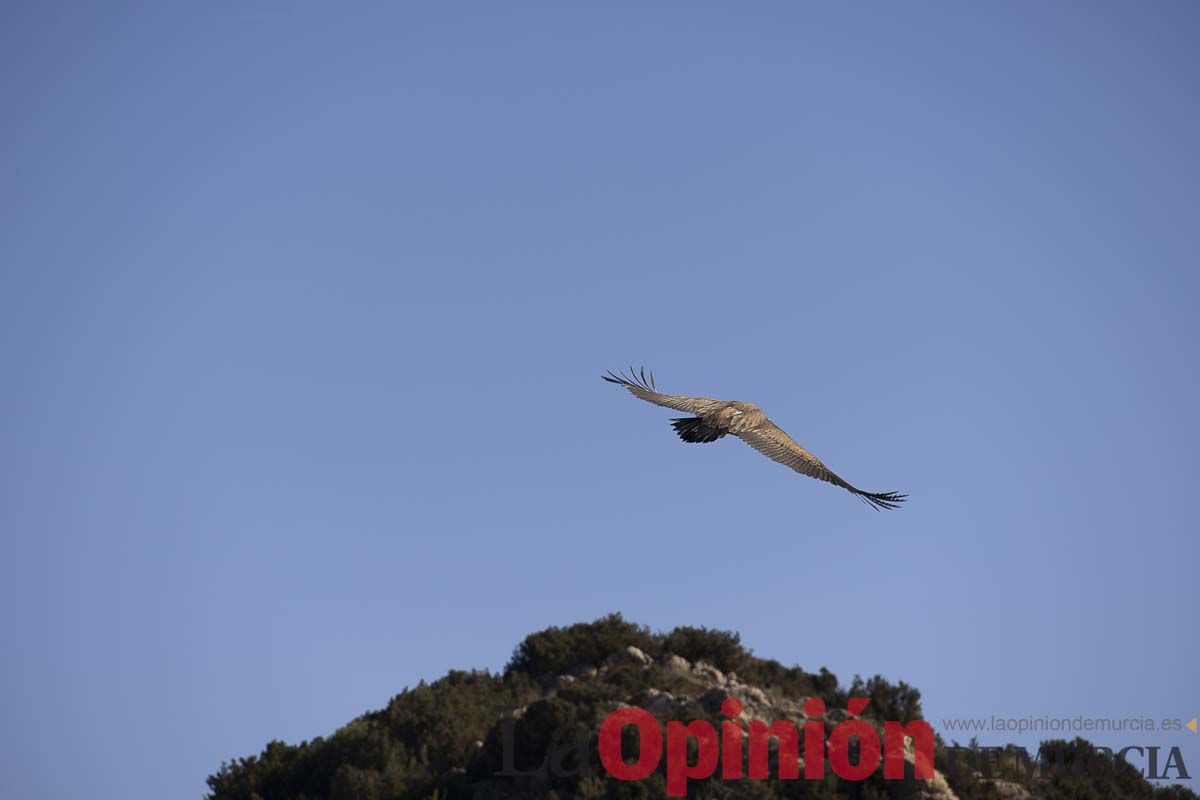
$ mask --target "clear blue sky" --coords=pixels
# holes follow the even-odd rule
[[[1053,714],[1191,716],[1200,713],[1196,604],[1200,290],[1200,13],[1192,2],[864,6],[786,3],[609,5],[206,3],[6,4],[0,22],[0,363],[0,618],[3,623],[0,784],[4,797],[197,798],[221,760],[257,752],[269,738],[310,739],[451,668],[500,668],[525,633],[617,611],[653,627],[698,624],[736,629],[758,654],[841,675],[880,673],[921,687],[928,717]],[[751,400],[853,483],[912,495],[903,511],[875,514],[848,495],[791,473],[733,440],[687,446],[673,438],[667,411],[639,403],[597,377],[630,362],[652,366],[665,390]],[[1167,739],[1200,771],[1200,738],[1186,732]]]

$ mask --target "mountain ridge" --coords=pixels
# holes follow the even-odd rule
[[[453,670],[441,679],[402,691],[380,710],[361,715],[329,736],[291,745],[272,740],[260,754],[228,762],[208,778],[209,800],[369,800],[603,797],[666,797],[663,764],[643,781],[625,782],[608,775],[596,757],[598,732],[605,716],[619,707],[639,707],[662,722],[707,720],[720,729],[722,701],[732,696],[744,707],[739,720],[823,722],[827,734],[846,719],[850,696],[871,698],[861,717],[879,732],[886,720],[905,724],[921,719],[920,691],[902,681],[894,685],[879,675],[844,686],[824,667],[813,673],[752,655],[734,632],[684,626],[658,634],[613,614],[591,622],[542,630],[520,642],[502,673]],[[821,780],[723,780],[718,776],[688,782],[688,797],[747,798],[921,798],[925,800],[1005,800],[1087,798],[1132,798],[1192,800],[1198,796],[1184,787],[1154,787],[1127,763],[1105,758],[1084,740],[1044,742],[1042,753],[1057,753],[1064,764],[1100,766],[1100,770],[1060,769],[1033,777],[1017,749],[1006,751],[981,771],[954,766],[944,742],[937,737],[933,780],[914,780],[912,746],[905,750],[906,779],[883,780],[881,768],[864,781],[844,781],[828,770]],[[818,697],[826,710],[820,717],[806,716],[803,702]],[[778,776],[778,748],[772,739],[770,776]],[[622,738],[627,761],[637,752],[632,735]]]

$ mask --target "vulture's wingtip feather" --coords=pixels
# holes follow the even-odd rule
[[[624,369],[615,373],[611,370],[606,370],[606,374],[601,376],[603,380],[631,388],[635,388],[653,392],[658,392],[652,371],[644,367],[636,368],[629,366],[627,375]]]

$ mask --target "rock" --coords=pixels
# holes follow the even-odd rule
[[[598,671],[595,666],[588,663],[581,663],[573,666],[567,670],[566,675],[576,679],[590,678],[596,675]]]
[[[755,704],[766,707],[770,706],[770,701],[764,690],[756,686],[745,686],[740,688],[740,693],[744,702]]]
[[[691,672],[691,665],[686,659],[674,654],[667,654],[662,658],[661,663],[662,667],[667,670],[676,672],[687,673]]]
[[[927,781],[915,781],[919,797],[929,800],[958,800],[957,796],[950,787],[943,774],[935,770],[933,778]],[[904,742],[904,750],[903,755],[906,762],[910,764],[915,764],[915,750],[912,740],[906,738]]]
[[[630,703],[640,707],[659,717],[670,716],[678,703],[677,698],[669,692],[651,689],[639,693],[630,699]]]
[[[791,704],[782,703],[776,704],[771,699],[760,687],[741,684],[730,686],[730,692],[742,702],[744,707],[743,716],[749,719],[756,719],[767,721],[786,719],[800,726],[804,725],[802,715],[797,716],[798,709]]]
[[[559,690],[571,684],[575,683],[577,679],[569,675],[544,675],[539,677],[537,681],[543,697],[548,697],[553,695]]]
[[[621,664],[631,664],[642,667],[648,667],[653,663],[651,658],[638,648],[634,646],[630,645],[622,650],[612,654],[606,659],[605,664],[611,666]]]
[[[935,772],[933,779],[926,781],[918,781],[914,782],[920,797],[930,800],[958,800],[957,796],[949,786],[943,775],[939,772]]]
[[[716,685],[723,685],[726,681],[724,674],[714,666],[705,661],[698,661],[692,668],[693,674],[703,679]]]

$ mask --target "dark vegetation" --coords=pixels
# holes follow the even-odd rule
[[[435,682],[402,691],[384,709],[363,715],[329,736],[294,745],[273,741],[260,754],[226,763],[208,779],[210,800],[398,800],[508,797],[567,798],[572,797],[665,798],[662,769],[643,782],[622,782],[606,776],[596,758],[596,733],[606,713],[647,689],[684,695],[696,685],[661,662],[669,653],[694,662],[704,661],[783,702],[819,695],[830,709],[844,709],[849,695],[872,697],[867,717],[906,722],[921,717],[920,692],[904,683],[893,684],[878,676],[842,687],[835,676],[823,668],[814,673],[753,656],[732,632],[685,627],[658,634],[614,615],[590,623],[549,629],[530,635],[517,648],[503,673],[453,671]],[[1036,797],[1051,800],[1118,798],[1196,800],[1197,795],[1179,787],[1152,787],[1132,766],[1108,759],[1107,769],[1057,771],[1031,782],[1015,749],[982,776],[967,768],[947,773],[953,789],[962,800],[989,800],[1006,796],[992,777],[1026,783]],[[689,796],[711,798],[903,798],[924,796],[921,782],[885,781],[878,775],[861,783],[845,783],[830,773],[824,781],[691,781]],[[582,742],[592,757],[594,772],[567,776],[503,777],[505,724],[514,709],[524,709],[508,726],[515,769],[533,771],[549,753],[557,752],[564,772],[580,766],[570,743]],[[1067,763],[1105,761],[1086,741],[1044,743]],[[632,644],[656,662],[648,666],[611,659]],[[692,717],[719,722],[715,709],[698,704]],[[938,740],[937,769],[947,771],[947,751]]]

